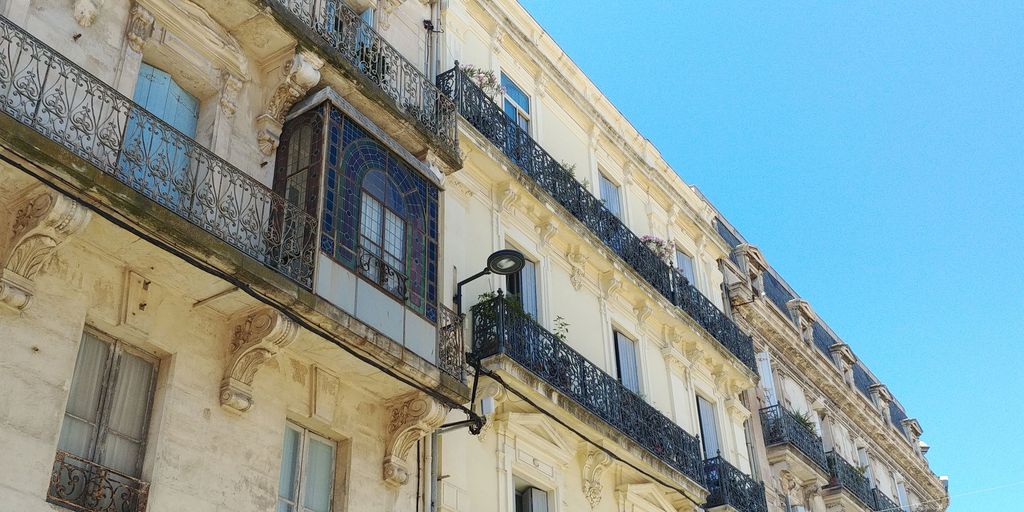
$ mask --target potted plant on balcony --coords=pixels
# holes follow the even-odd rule
[[[811,432],[815,432],[815,426],[813,422],[810,417],[809,413],[805,411],[806,412],[794,412],[793,415],[796,421],[802,426],[806,429]]]
[[[500,80],[492,70],[485,70],[472,65],[462,65],[461,69],[487,96],[493,99],[498,98],[505,93],[505,88],[501,85]]]
[[[652,235],[645,235],[640,238],[642,243],[663,261],[669,263],[673,254],[674,244],[659,237]]]

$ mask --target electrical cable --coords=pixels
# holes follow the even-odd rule
[[[88,202],[79,200],[77,202],[106,220],[163,250],[189,263],[200,270],[234,285],[254,299],[279,311],[287,317],[301,326],[389,376],[440,401],[464,412],[471,417],[476,416],[472,410],[433,389],[423,385],[395,372],[385,365],[366,355],[360,354],[322,328],[290,311],[287,306],[252,289],[248,283],[210,265],[137,228],[96,206]],[[57,183],[63,183],[68,188],[74,190],[75,186],[56,176],[52,178],[43,175],[51,175],[44,169],[37,173],[4,154],[0,153],[0,159],[38,180],[59,193],[66,193]],[[8,151],[19,154],[9,147],[3,146]]]
[[[664,482],[662,479],[631,463],[618,456],[600,444],[591,439],[583,433],[569,425],[564,421],[548,412],[538,404],[518,391],[510,387],[500,376],[489,370],[484,369],[478,364],[473,366],[477,371],[493,379],[500,384],[507,390],[514,394],[527,403],[546,416],[552,419],[573,433],[580,438],[604,452],[610,457],[623,463],[661,485],[677,492],[696,506],[703,507],[704,503],[697,501],[684,490],[672,484]]]

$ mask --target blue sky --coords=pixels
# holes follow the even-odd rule
[[[753,2],[521,0],[526,7],[613,102],[656,146],[687,182],[697,185],[839,334],[922,423],[933,470],[951,477],[952,512],[1024,509],[1024,382],[1020,347],[1024,330],[1024,209],[1024,2]]]

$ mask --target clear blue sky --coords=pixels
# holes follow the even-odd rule
[[[933,470],[951,477],[952,512],[1024,510],[1024,359],[1021,348],[1024,331],[1024,117],[1024,5],[1022,1],[771,2],[616,0],[521,0],[527,8],[612,101],[656,146],[688,183],[697,185],[839,334],[922,423]],[[1019,485],[960,497],[956,495],[1015,483]]]

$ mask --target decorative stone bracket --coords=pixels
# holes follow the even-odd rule
[[[408,482],[409,472],[406,457],[418,440],[428,435],[441,425],[450,409],[422,392],[415,391],[395,398],[389,402],[387,409],[385,451],[383,466],[383,478],[389,485],[400,486]]]
[[[247,317],[235,328],[227,367],[220,387],[220,402],[223,407],[239,412],[249,411],[254,402],[252,386],[255,374],[262,365],[295,340],[299,330],[298,325],[273,308],[265,308],[251,314]]]
[[[612,461],[608,454],[602,450],[588,446],[585,452],[585,459],[583,464],[582,479],[582,488],[584,496],[592,508],[597,508],[602,499],[603,485],[601,482],[601,478],[605,470],[610,466]]]
[[[16,310],[23,310],[30,304],[34,291],[34,277],[53,254],[55,250],[71,236],[82,231],[91,217],[91,212],[75,201],[55,191],[47,190],[32,196],[18,208],[11,231],[11,237],[0,255],[0,301]]]
[[[304,96],[307,91],[319,83],[321,77],[320,70],[325,64],[323,59],[311,52],[305,51],[300,51],[284,64],[282,81],[275,90],[268,103],[266,111],[256,119],[257,136],[259,149],[265,156],[272,156],[279,145],[280,137],[286,115],[293,105]]]

